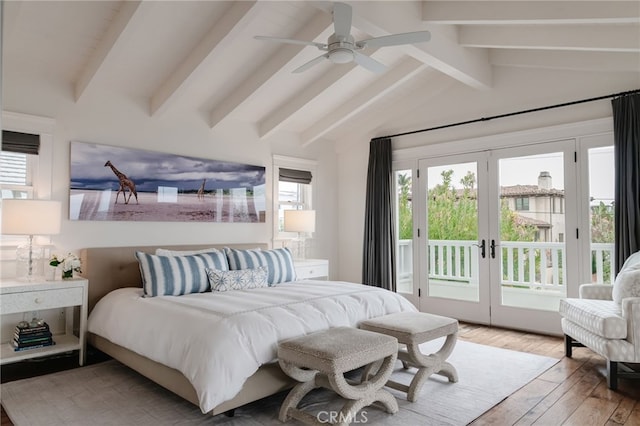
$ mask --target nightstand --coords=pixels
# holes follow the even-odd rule
[[[6,364],[20,361],[36,357],[40,357],[75,350],[79,350],[79,365],[83,365],[85,361],[85,341],[87,328],[88,298],[88,280],[81,278],[74,278],[69,280],[43,281],[24,281],[8,280],[0,282],[0,311],[2,315],[0,320],[4,323],[4,314],[11,314],[61,308],[65,308],[65,334],[54,334],[55,345],[19,351],[15,351],[9,342],[13,337],[13,333],[0,344],[0,364]],[[80,307],[79,331],[79,338],[73,334],[74,324],[74,306]]]
[[[294,259],[294,264],[298,281],[299,280],[310,279],[328,279],[329,273],[329,262],[325,259],[308,259],[302,260],[298,259]]]

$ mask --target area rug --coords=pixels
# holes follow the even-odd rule
[[[286,395],[286,391],[236,409],[234,417],[203,415],[198,408],[145,378],[115,360],[57,373],[2,384],[0,390],[2,405],[15,426],[100,425],[140,426],[181,425],[228,425],[249,426],[282,425],[277,416],[279,408]],[[466,425],[555,364],[557,359],[486,346],[459,340],[449,360],[458,369],[459,383],[450,383],[443,377],[434,375],[425,384],[417,402],[411,403],[406,400],[406,395],[394,390],[390,390],[397,398],[400,408],[398,413],[391,415],[374,406],[364,408],[351,424],[403,425]],[[302,401],[301,406],[314,413],[321,422],[327,423],[345,402],[328,390],[320,389],[312,392]],[[412,377],[398,364],[393,379],[408,384]],[[423,344],[423,352],[432,353],[440,347],[442,340]],[[298,421],[290,420],[287,425],[295,425]]]

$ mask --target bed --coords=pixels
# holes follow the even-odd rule
[[[202,412],[216,415],[289,388],[296,384],[281,371],[275,359],[277,341],[336,326],[356,326],[360,320],[392,313],[416,309],[405,299],[391,292],[356,284],[327,281],[295,281],[262,288],[159,297],[142,297],[142,278],[135,252],[154,254],[159,247],[153,246],[89,248],[81,251],[84,275],[89,281],[89,331],[87,340],[91,345],[201,408]],[[171,250],[195,250],[208,248],[244,250],[259,248],[267,250],[266,244],[205,244],[182,246],[161,246]],[[159,335],[166,336],[169,341],[153,347],[150,342],[160,341]]]

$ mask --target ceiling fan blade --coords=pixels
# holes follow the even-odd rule
[[[352,9],[350,5],[344,3],[334,2],[333,12],[334,30],[336,36],[345,38],[350,36],[351,27],[352,23]]]
[[[358,64],[371,71],[375,73],[381,73],[386,71],[387,67],[383,64],[377,61],[372,58],[361,53],[353,50],[354,57],[354,61]]]
[[[299,40],[282,38],[275,37],[261,36],[254,36],[255,39],[276,42],[292,44],[303,45],[307,45],[314,46],[320,49],[327,49],[327,45],[325,44],[313,42]]]
[[[430,40],[431,36],[429,31],[420,31],[416,32],[404,33],[378,37],[359,41],[355,44],[360,48],[367,47],[382,47],[425,42]]]
[[[328,53],[321,55],[309,61],[291,72],[295,73],[300,73],[305,71],[315,65],[321,62],[329,57]]]

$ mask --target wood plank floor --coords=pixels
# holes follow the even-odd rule
[[[461,324],[459,338],[476,343],[553,357],[561,359],[559,363],[510,396],[472,423],[473,426],[486,425],[527,425],[550,426],[557,425],[576,426],[597,425],[610,426],[640,426],[640,381],[619,380],[619,391],[610,391],[606,384],[606,365],[604,359],[585,348],[574,348],[572,359],[564,357],[563,339],[557,337],[543,336],[530,333],[470,324]],[[25,377],[25,373],[11,372],[10,366],[3,366],[2,375],[2,382]],[[1,426],[13,425],[2,409],[1,416]],[[63,369],[70,368],[63,363],[59,366],[47,367],[47,370]],[[52,371],[45,371],[30,375],[44,374]],[[78,357],[70,357],[72,363]],[[98,354],[97,361],[101,360]]]

